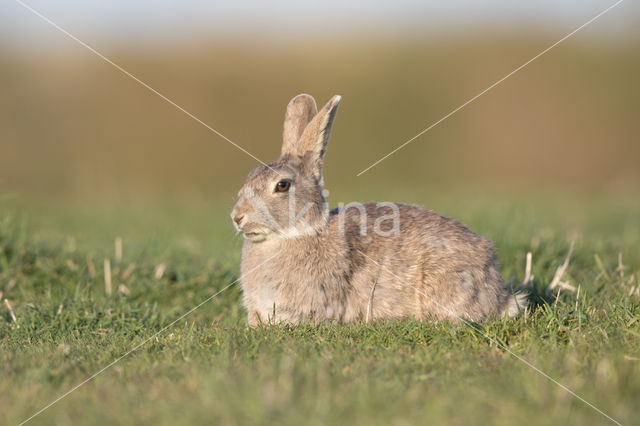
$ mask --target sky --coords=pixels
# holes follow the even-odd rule
[[[22,1],[72,33],[93,42],[134,44],[151,42],[164,43],[202,37],[268,38],[290,40],[312,35],[357,36],[438,32],[463,32],[472,29],[506,30],[515,33],[533,30],[564,34],[574,29],[616,2],[616,0],[544,0],[530,1],[496,0],[483,1],[461,0],[434,1],[400,0],[391,1],[365,0],[340,1],[334,0],[303,2],[291,0],[257,1],[209,1],[187,0],[173,1],[153,0],[73,0],[61,1],[41,0],[3,0],[0,4],[0,39],[3,45],[23,47],[65,42],[61,34],[55,35],[53,29],[21,5]],[[589,27],[588,33],[601,39],[639,38],[640,4],[637,0],[625,0]]]

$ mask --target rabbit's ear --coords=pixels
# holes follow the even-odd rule
[[[335,95],[329,101],[308,124],[305,128],[297,143],[294,152],[288,153],[297,155],[303,158],[305,167],[318,181],[321,184],[323,184],[322,173],[323,162],[334,118],[336,114],[338,106],[341,100],[341,96]]]
[[[283,136],[283,142],[281,155],[283,156],[297,152],[298,142],[305,128],[317,113],[317,108],[315,100],[312,96],[305,94],[300,94],[293,98],[287,106],[284,123]]]

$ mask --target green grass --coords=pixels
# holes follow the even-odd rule
[[[358,424],[611,424],[609,420],[530,368],[468,326],[407,321],[372,324],[268,326],[248,330],[239,287],[234,285],[32,420],[30,424],[325,424],[329,423]],[[145,210],[95,211],[27,205],[0,201],[0,290],[11,303],[18,321],[14,323],[6,306],[0,306],[0,424],[18,424],[236,279],[241,241],[234,236],[219,205]],[[532,251],[535,280],[532,310],[521,318],[476,325],[482,331],[624,424],[638,423],[640,413],[640,295],[629,296],[631,275],[635,286],[640,272],[640,206],[635,202],[592,201],[556,202],[507,202],[503,203],[435,202],[428,206],[459,218],[495,241],[506,280],[522,281],[526,252]],[[573,293],[562,293],[556,302],[544,289],[565,257],[571,239],[576,239],[576,248],[565,278],[581,289],[578,300]],[[103,259],[110,258],[113,270],[114,294],[104,295]],[[120,264],[113,258],[113,237],[124,239],[124,256]],[[165,262],[168,268],[161,278],[154,277],[156,266]],[[625,270],[616,271],[618,253],[622,253]],[[136,268],[126,280],[121,275],[132,263]],[[126,296],[116,290],[121,283],[130,291]]]

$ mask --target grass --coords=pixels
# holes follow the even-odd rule
[[[411,424],[415,423],[480,424],[611,424],[607,419],[469,327],[408,321],[371,324],[271,326],[248,329],[237,285],[225,291],[32,420],[29,424],[327,424]],[[240,242],[232,233],[223,214],[211,219],[218,206],[176,209],[96,211],[23,205],[0,201],[0,289],[12,307],[18,322],[14,322],[6,305],[0,305],[0,424],[18,424],[236,279]],[[476,325],[481,330],[623,424],[638,423],[640,409],[640,294],[628,295],[640,274],[640,207],[636,203],[599,200],[573,204],[512,202],[487,204],[435,202],[428,206],[457,217],[495,241],[506,280],[522,281],[526,252],[533,252],[533,307],[525,317]],[[581,288],[579,297],[567,291],[556,298],[544,291],[565,256],[572,238],[577,245],[564,279]],[[111,260],[114,292],[109,296],[104,292],[103,259]],[[113,239],[123,237],[125,253],[120,261],[114,258]],[[168,265],[160,278],[156,273],[159,264]],[[619,252],[625,267],[617,270]]]

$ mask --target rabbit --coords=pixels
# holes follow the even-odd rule
[[[314,98],[304,93],[291,99],[286,109],[281,157],[273,163],[259,166],[249,173],[231,213],[234,226],[244,236],[240,278],[249,325],[277,322],[289,323],[335,321],[346,323],[392,319],[413,318],[418,320],[481,321],[493,317],[513,317],[527,306],[526,294],[508,292],[503,284],[492,243],[457,221],[418,206],[398,203],[373,203],[350,205],[330,211],[324,197],[323,165],[332,125],[341,97],[336,95],[318,112]]]

